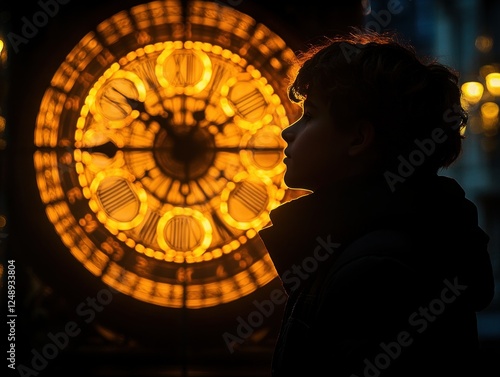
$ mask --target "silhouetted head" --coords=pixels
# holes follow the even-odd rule
[[[417,169],[435,172],[453,163],[461,153],[464,128],[467,122],[467,114],[461,105],[458,73],[432,58],[419,57],[412,46],[402,41],[394,34],[382,34],[354,29],[351,33],[326,40],[323,44],[314,46],[298,55],[298,70],[289,87],[288,96],[294,102],[303,104],[312,94],[329,108],[334,127],[345,130],[360,124],[370,124],[373,128],[372,147],[375,151],[377,163],[375,168],[381,172],[397,168],[404,159]],[[286,141],[286,129],[282,134]]]

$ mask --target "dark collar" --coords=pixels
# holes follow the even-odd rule
[[[272,225],[261,230],[259,234],[267,249],[280,276],[303,263],[306,258],[314,257],[314,251],[323,241],[332,244],[346,245],[365,231],[375,217],[383,208],[391,194],[387,186],[380,176],[346,181],[331,185],[315,192],[288,202],[273,210],[270,214]]]

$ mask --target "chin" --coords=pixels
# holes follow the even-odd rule
[[[298,190],[304,190],[313,191],[311,187],[306,183],[302,180],[287,176],[285,172],[284,182],[288,188]]]

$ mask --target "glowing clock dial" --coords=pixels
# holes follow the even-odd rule
[[[269,222],[269,211],[300,192],[291,193],[283,183],[283,141],[279,135],[296,113],[286,100],[285,87],[294,56],[281,38],[245,14],[215,3],[194,1],[185,10],[178,1],[163,1],[139,5],[108,18],[81,39],[55,73],[40,105],[34,137],[36,149],[34,157],[38,188],[49,219],[71,254],[90,272],[111,287],[144,302],[167,307],[201,308],[228,302],[249,294],[275,278],[275,270],[256,232]]]

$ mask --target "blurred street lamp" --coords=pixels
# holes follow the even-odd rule
[[[469,81],[471,82],[466,82],[461,86],[463,99],[470,105],[474,105],[478,103],[482,97],[484,90],[484,86],[480,82],[474,81]]]
[[[496,96],[500,96],[500,73],[496,72],[492,72],[494,73],[489,73],[485,78],[487,90],[493,95]]]
[[[500,125],[499,117],[500,101],[500,64],[496,63],[482,65],[475,80],[465,82],[461,85],[462,95],[462,105],[467,109],[470,119],[468,128],[470,132],[483,135],[484,137],[481,141],[482,147],[488,154],[498,149],[498,143],[497,137]]]

